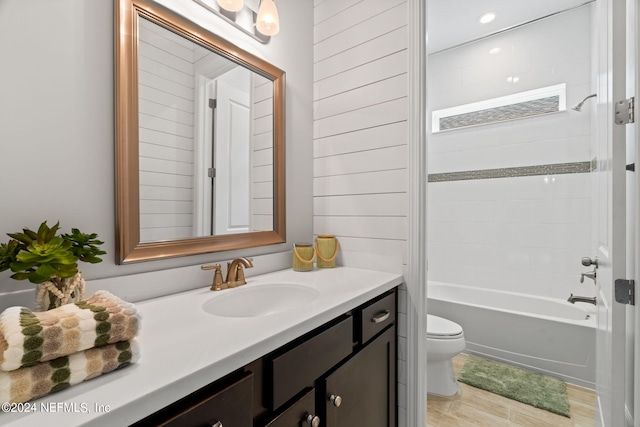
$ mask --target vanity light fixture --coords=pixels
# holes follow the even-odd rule
[[[272,0],[193,0],[193,1],[233,26],[260,43],[268,43],[271,37],[279,32],[279,19],[276,6]]]
[[[488,12],[490,13],[486,13],[479,18],[479,22],[483,24],[486,24],[491,22],[496,18],[496,14],[492,12]]]
[[[237,12],[241,10],[244,6],[244,0],[216,0],[218,5],[222,8],[228,11],[233,12]]]
[[[256,23],[256,27],[263,35],[272,36],[278,34],[279,30],[279,18],[276,6],[273,0],[262,0],[258,12]]]

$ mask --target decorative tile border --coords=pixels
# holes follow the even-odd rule
[[[592,165],[594,161],[579,162],[539,165],[508,168],[477,170],[456,172],[428,174],[428,182],[441,182],[503,178],[561,174],[582,173],[591,172],[593,169]]]

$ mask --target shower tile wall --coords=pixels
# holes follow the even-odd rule
[[[589,255],[591,225],[591,197],[589,173],[552,174],[546,175],[429,183],[428,230],[429,279],[566,299],[571,292],[581,295],[595,295],[592,283],[580,284],[578,278],[581,271],[580,258]],[[591,65],[591,6],[584,7],[503,33],[494,37],[430,56],[429,65],[430,75],[429,110],[452,107],[561,83],[567,84],[567,107],[572,106],[593,92]],[[581,113],[570,110],[555,114],[434,134],[429,137],[429,174],[580,162],[590,162],[591,116],[589,103]],[[489,55],[489,50],[497,46],[502,50],[496,55]],[[518,77],[517,83],[508,82],[507,77]]]

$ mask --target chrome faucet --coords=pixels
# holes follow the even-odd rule
[[[573,304],[576,302],[580,302],[589,303],[596,305],[597,304],[596,297],[587,297],[575,296],[571,294],[567,301]]]
[[[232,261],[227,263],[227,274],[226,279],[223,283],[221,268],[220,264],[200,266],[202,270],[209,270],[214,269],[214,277],[210,290],[215,291],[232,288],[246,284],[246,281],[244,275],[243,266],[247,268],[253,267],[252,263],[249,259],[243,258],[237,258]]]

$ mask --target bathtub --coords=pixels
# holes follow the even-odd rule
[[[594,305],[579,303],[574,305],[562,300],[494,290],[480,289],[468,286],[429,281],[427,292],[428,301],[427,308],[428,313],[454,321],[462,326],[467,344],[466,352],[484,356],[562,379],[567,382],[595,389],[596,326]]]

